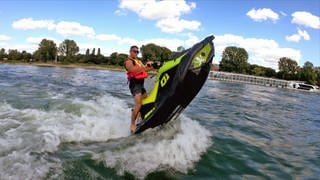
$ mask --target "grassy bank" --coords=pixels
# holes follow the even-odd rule
[[[45,67],[53,67],[72,68],[82,68],[93,69],[106,70],[125,71],[125,70],[122,66],[114,65],[109,65],[101,64],[99,65],[95,64],[77,63],[71,63],[67,64],[48,62],[30,62],[12,61],[0,61],[0,64],[10,64],[25,65],[29,65]]]

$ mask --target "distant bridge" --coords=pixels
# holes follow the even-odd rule
[[[218,80],[230,82],[235,82],[242,83],[253,84],[257,85],[273,87],[284,88],[290,88],[290,81],[283,80],[271,78],[262,77],[258,76],[247,75],[243,74],[239,74],[226,72],[216,71],[211,71],[208,78],[214,80]]]

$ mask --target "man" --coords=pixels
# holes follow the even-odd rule
[[[135,131],[136,127],[135,122],[139,113],[141,107],[142,101],[142,99],[146,97],[147,96],[146,91],[144,87],[144,79],[148,77],[147,71],[149,71],[153,69],[152,64],[154,64],[150,61],[148,61],[145,66],[141,61],[137,59],[137,57],[139,53],[139,48],[136,46],[131,46],[130,48],[129,55],[124,64],[126,71],[127,69],[127,73],[129,84],[129,88],[132,95],[133,96],[135,105],[132,111],[131,118],[131,124],[130,129],[132,133]]]

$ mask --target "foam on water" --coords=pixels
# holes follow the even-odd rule
[[[106,95],[86,101],[79,99],[64,99],[63,103],[52,104],[48,110],[34,109],[18,109],[6,103],[0,103],[0,179],[37,179],[46,177],[49,172],[53,169],[61,169],[63,159],[55,157],[49,157],[50,153],[58,151],[61,144],[71,142],[106,142],[111,139],[115,139],[129,136],[130,113],[130,109],[124,100],[107,95]],[[159,130],[159,133],[153,131],[149,131],[142,135],[134,137],[136,143],[132,143],[116,151],[111,149],[98,153],[94,153],[93,159],[99,161],[103,161],[107,167],[116,168],[119,174],[123,174],[124,170],[138,177],[144,177],[149,173],[154,171],[168,168],[183,172],[193,167],[195,164],[210,145],[210,133],[198,123],[186,117],[181,117],[179,121],[172,123],[173,129],[177,129],[171,137],[162,139],[167,130],[169,133],[171,128]]]
[[[196,162],[200,160],[201,156],[211,144],[210,132],[203,127],[197,122],[192,120],[184,116],[182,116],[177,120],[170,122],[173,127],[166,128],[155,133],[150,131],[145,133],[144,136],[155,136],[146,140],[144,137],[137,137],[141,139],[131,146],[126,147],[122,147],[119,149],[110,151],[108,150],[101,154],[95,156],[94,159],[102,160],[107,167],[116,168],[119,175],[123,175],[125,172],[129,172],[139,178],[143,178],[151,172],[170,169],[184,173],[185,173],[194,166]],[[163,136],[163,131],[169,131],[176,128],[177,132],[174,132],[173,137],[165,138]],[[162,139],[157,138],[157,136],[162,136]]]

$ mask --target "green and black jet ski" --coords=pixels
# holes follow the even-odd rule
[[[189,49],[175,55],[171,60],[165,61],[158,71],[154,86],[148,97],[142,100],[142,106],[140,111],[141,115],[141,121],[137,124],[135,134],[140,133],[149,128],[153,128],[157,126],[165,123],[177,117],[187,106],[198,93],[207,79],[211,66],[214,55],[214,47],[213,42],[214,36],[209,36]]]

